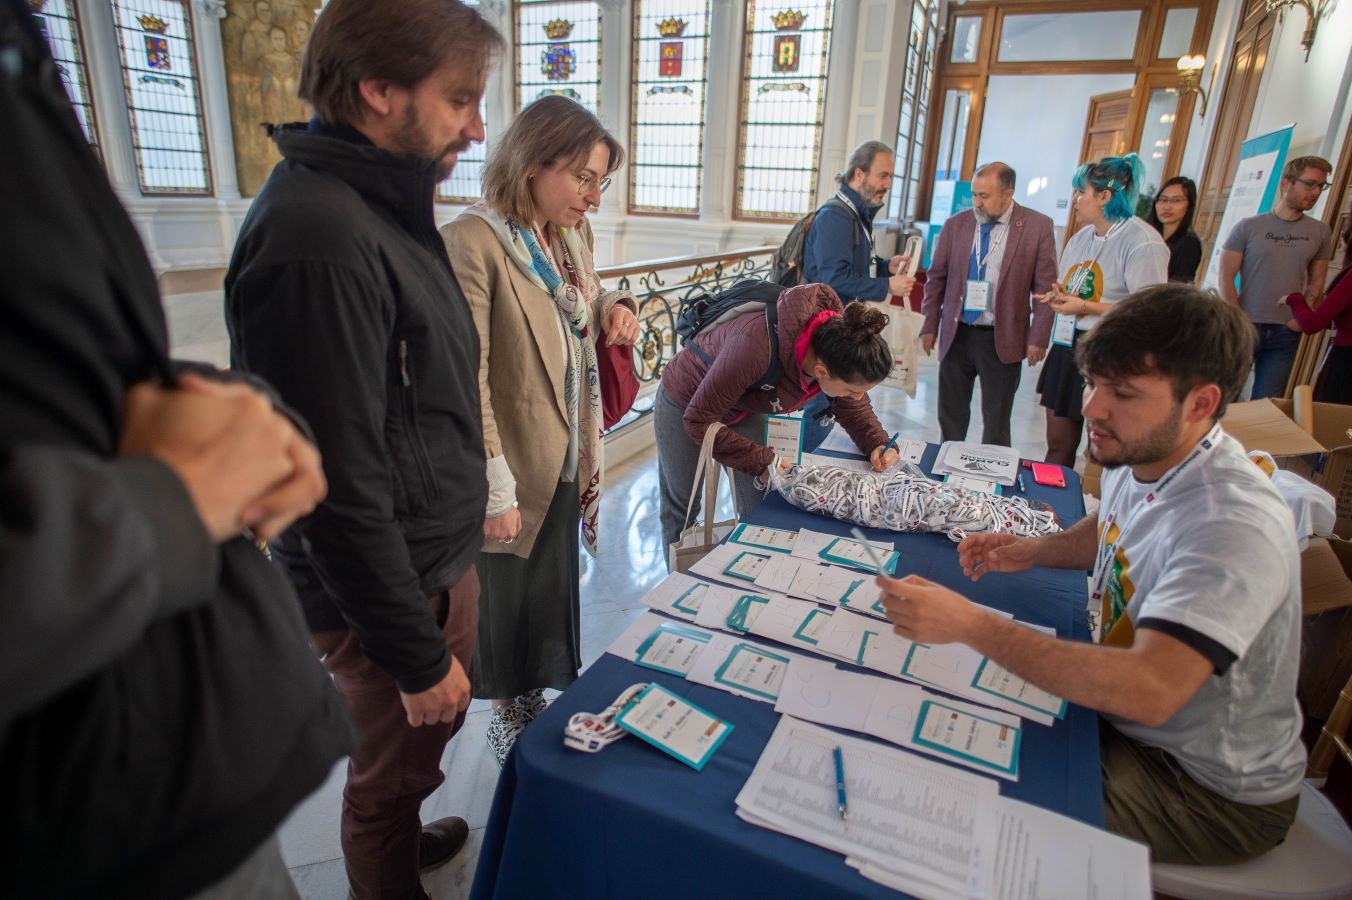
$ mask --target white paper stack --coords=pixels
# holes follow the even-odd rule
[[[953,441],[947,441],[942,444],[932,471],[937,475],[951,473],[956,475],[974,477],[1007,486],[1015,484],[1018,472],[1019,460],[1017,452],[1011,448],[999,446]]]

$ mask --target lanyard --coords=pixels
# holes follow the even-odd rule
[[[871,226],[864,219],[862,214],[851,200],[840,191],[838,189],[835,196],[847,205],[850,209],[856,213],[856,217],[859,221],[865,234],[870,249],[870,253],[872,254],[874,243]]]
[[[999,236],[994,238],[991,242],[984,257],[979,256],[980,228],[980,222],[974,232],[971,253],[977,259],[977,280],[985,280],[985,272],[989,260],[1007,233],[1008,225],[997,220],[995,224],[1003,227],[999,228]],[[997,230],[992,228],[992,234]]]
[[[1114,508],[1103,521],[1096,551],[1093,588],[1091,594],[1093,601],[1102,600],[1111,562],[1128,529],[1136,520],[1139,514],[1159,500],[1163,493],[1178,476],[1202,455],[1212,450],[1218,444],[1221,426],[1217,423],[1186,458],[1173,469],[1130,510],[1130,514],[1119,529],[1117,539],[1110,544],[1108,539],[1112,526],[1118,520],[1117,507],[1120,503],[1120,499],[1114,503]]]
[[[1130,220],[1124,219],[1110,227],[1104,236],[1103,240],[1089,261],[1078,264],[1067,278],[1066,293],[1072,296],[1077,296],[1082,287],[1112,236]]]

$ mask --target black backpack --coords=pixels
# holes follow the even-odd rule
[[[675,329],[683,348],[688,348],[707,364],[713,364],[713,358],[694,341],[696,335],[745,314],[763,314],[766,320],[769,345],[769,365],[759,380],[759,389],[767,393],[773,410],[779,412],[781,408],[776,388],[783,375],[783,368],[779,355],[778,313],[777,302],[785,287],[775,283],[752,279],[738,282],[723,292],[699,294],[682,303],[676,322]]]
[[[853,222],[862,227],[857,214],[854,209],[837,197],[833,197],[820,207],[804,216],[794,224],[785,240],[772,257],[770,278],[783,287],[792,287],[804,282],[804,270],[803,266],[806,238],[815,218],[825,206],[834,204],[846,210]],[[859,228],[852,228],[853,246],[858,246]]]

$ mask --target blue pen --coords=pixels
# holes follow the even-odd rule
[[[1017,479],[1018,487],[1021,493],[1026,493],[1026,485],[1022,473],[1017,475]]]
[[[838,811],[842,820],[846,820],[848,815],[846,788],[843,766],[843,757],[841,748],[837,745],[833,751],[833,755],[836,779],[836,786],[838,798]]]
[[[899,436],[899,431],[893,434],[889,440],[884,446],[882,450],[879,454],[880,459],[887,451],[895,446]]]

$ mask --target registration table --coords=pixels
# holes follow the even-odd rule
[[[522,734],[503,769],[484,838],[472,898],[701,898],[898,897],[897,893],[868,880],[846,866],[840,854],[742,821],[736,816],[734,800],[753,769],[779,719],[774,707],[690,682],[604,654]],[[943,535],[864,530],[869,538],[894,542],[900,555],[898,574],[920,574],[1029,623],[1053,627],[1059,635],[1087,640],[1085,573],[1040,568],[1016,575],[990,575],[973,584],[961,572],[954,543]],[[593,755],[569,749],[561,741],[565,724],[574,712],[604,710],[630,684],[655,681],[735,726],[702,771],[696,771],[630,736]],[[1049,727],[1025,720],[1018,782],[1000,782],[1000,792],[1101,827],[1103,820],[1096,714],[1071,704],[1064,719]],[[783,529],[809,529],[848,536],[848,524],[802,512],[773,494],[745,521]],[[1029,498],[1051,503],[1065,528],[1084,516],[1079,478],[1067,470],[1065,489],[1038,486],[1025,474]],[[931,444],[921,465],[929,472],[938,449]]]

